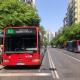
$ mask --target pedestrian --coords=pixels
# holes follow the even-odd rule
[[[3,49],[3,45],[0,45],[0,65],[2,63],[2,59],[3,61],[1,54],[2,56]]]
[[[3,50],[3,45],[0,45],[0,56],[2,54]]]

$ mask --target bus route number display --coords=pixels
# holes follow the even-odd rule
[[[35,29],[29,28],[25,29],[27,28],[23,29],[7,29],[6,33],[9,34],[15,34],[28,33],[35,33],[36,32]]]

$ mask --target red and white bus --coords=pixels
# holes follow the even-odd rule
[[[29,66],[27,65],[31,66],[33,65],[40,66],[42,62],[44,50],[45,49],[41,48],[40,39],[41,39],[40,35],[41,37],[40,31],[38,27],[30,27],[27,26],[23,27],[8,27],[4,29],[4,33],[3,44],[4,45],[2,57],[3,59],[2,64],[5,66],[11,66],[22,65]]]
[[[68,50],[74,52],[79,52],[80,54],[80,40],[72,40],[67,42],[67,47],[66,45],[67,49]]]

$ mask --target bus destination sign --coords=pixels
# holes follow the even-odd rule
[[[35,31],[35,29],[28,28],[26,29],[17,29],[16,28],[15,33],[34,33]]]
[[[9,29],[7,30],[7,34],[15,34],[28,33],[28,34],[31,33],[29,34],[34,33],[36,32],[34,28],[22,28],[24,29],[20,28],[18,29]]]

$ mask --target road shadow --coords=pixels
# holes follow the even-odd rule
[[[40,71],[45,70],[54,71],[58,69],[54,68],[43,68],[39,70],[42,70]]]
[[[41,71],[44,70],[54,71],[58,69],[54,68],[52,68],[48,66],[42,65],[40,68]]]
[[[40,66],[5,66],[4,69],[9,70],[36,70],[40,69]]]
[[[42,70],[46,71],[50,70],[48,71],[54,71],[58,69],[54,68],[51,68],[47,66],[48,67],[36,66],[5,66],[4,69],[9,70],[39,70],[44,71]]]

